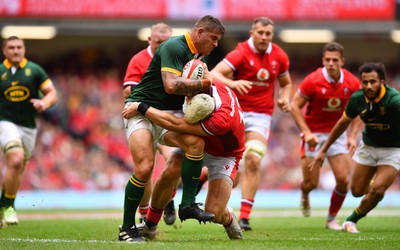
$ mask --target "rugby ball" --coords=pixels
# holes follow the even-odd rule
[[[197,59],[193,59],[184,65],[182,72],[182,77],[188,78],[193,80],[197,80],[202,79],[204,75],[204,71],[203,62]]]

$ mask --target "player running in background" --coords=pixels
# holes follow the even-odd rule
[[[204,162],[209,170],[209,183],[207,196],[205,204],[205,211],[215,214],[213,222],[218,223],[223,225],[230,239],[242,239],[242,231],[234,214],[227,207],[238,167],[239,162],[245,149],[244,140],[244,127],[243,116],[235,94],[227,87],[223,83],[214,82],[211,91],[213,97],[216,104],[214,111],[211,116],[196,124],[191,125],[183,119],[153,108],[147,110],[145,117],[162,127],[175,132],[191,134],[204,137],[205,141],[205,153]],[[161,218],[163,210],[167,203],[176,182],[180,177],[181,162],[184,154],[182,150],[174,152],[156,183],[153,193],[150,210],[144,224],[138,227],[141,235],[152,240],[157,234],[157,225]],[[135,109],[139,103],[133,103],[127,108]]]
[[[57,102],[57,92],[51,80],[41,66],[25,58],[25,54],[26,50],[24,41],[16,36],[11,36],[3,41],[3,52],[5,59],[0,67],[0,147],[3,152],[6,159],[6,167],[2,187],[0,202],[0,220],[3,220],[5,224],[16,224],[19,222],[15,208],[15,201],[24,169],[33,152],[37,134],[37,115],[52,106]]]
[[[311,170],[321,166],[330,147],[346,130],[352,120],[359,116],[365,124],[361,142],[353,156],[356,166],[352,175],[351,188],[353,196],[358,197],[364,196],[360,204],[346,220],[342,226],[343,231],[351,233],[358,233],[356,223],[374,209],[383,198],[386,191],[392,184],[396,178],[400,167],[400,93],[395,89],[385,84],[386,78],[385,66],[381,63],[377,63],[370,62],[362,65],[359,70],[359,75],[363,89],[352,95],[346,107],[343,115],[334,127],[326,141],[309,166]]]
[[[287,113],[290,109],[289,99],[292,84],[289,72],[289,60],[287,55],[279,46],[272,42],[274,31],[273,21],[265,17],[261,17],[254,20],[250,32],[250,37],[247,41],[239,43],[235,49],[226,55],[226,56],[212,71],[215,80],[222,82],[235,91],[244,114],[246,136],[246,150],[244,154],[244,169],[243,176],[240,177],[242,185],[242,196],[239,221],[241,227],[245,230],[252,230],[249,222],[251,210],[255,201],[255,195],[260,185],[261,171],[261,161],[267,150],[271,121],[271,117],[274,107],[274,96],[275,80],[277,79],[279,83],[279,96],[277,102],[280,109]]]
[[[345,106],[351,95],[353,93],[361,88],[358,78],[344,68],[342,68],[345,62],[343,45],[333,42],[325,45],[322,51],[322,66],[307,76],[301,83],[293,99],[291,106],[291,113],[301,133],[302,144],[300,153],[303,178],[301,185],[301,208],[304,216],[310,216],[310,208],[309,193],[318,187],[320,171],[320,168],[315,168],[310,172],[308,166],[320,147],[326,140],[335,123],[339,120],[344,110]],[[330,205],[328,215],[326,222],[326,228],[336,230],[341,230],[341,227],[335,219],[337,214],[343,203],[348,190],[349,176],[352,164],[350,156],[353,154],[356,147],[357,126],[353,126],[353,129],[348,138],[345,133],[338,139],[330,150],[326,154],[336,181],[336,186],[332,192]],[[302,109],[307,106],[305,114],[303,114]]]
[[[160,44],[168,39],[172,36],[172,28],[167,24],[160,22],[150,27],[150,35],[148,39],[149,46],[142,50],[132,57],[127,67],[123,85],[124,86],[123,93],[124,99],[128,98],[133,88],[137,86],[147,69],[156,50]],[[146,185],[143,197],[139,206],[138,211],[140,215],[140,220],[146,217],[148,210],[153,185],[152,178],[150,178]],[[176,213],[173,199],[171,199],[164,212],[164,220],[167,225],[172,225],[176,219]],[[158,144],[157,149],[166,161],[171,154],[174,148]]]
[[[215,215],[202,211],[195,202],[195,196],[199,182],[198,177],[203,166],[203,159],[204,141],[201,137],[168,131],[154,124],[140,114],[124,120],[129,147],[134,164],[133,173],[126,186],[125,193],[123,223],[119,230],[119,240],[130,242],[144,241],[139,235],[135,223],[135,214],[140,201],[143,196],[144,188],[151,175],[154,165],[154,146],[158,143],[169,146],[179,147],[186,153],[182,163],[182,171],[183,193],[179,211],[180,220],[194,218],[200,221],[211,221]],[[218,44],[225,32],[225,28],[217,18],[207,15],[198,20],[189,33],[181,36],[172,37],[160,45],[153,57],[147,70],[140,82],[133,90],[127,99],[125,110],[131,102],[140,102],[145,101],[149,106],[139,106],[139,112],[143,115],[150,106],[162,110],[167,110],[177,116],[182,116],[182,106],[185,96],[193,96],[202,91],[210,91],[211,75],[205,67],[205,78],[200,80],[193,80],[181,77],[183,66],[194,57],[203,61]]]

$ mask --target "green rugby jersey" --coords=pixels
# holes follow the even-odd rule
[[[18,125],[31,128],[36,128],[36,119],[37,113],[31,102],[30,104],[30,99],[35,98],[39,98],[39,90],[51,81],[45,71],[39,65],[24,58],[13,75],[11,71],[11,64],[6,58],[0,66],[0,120],[10,121]]]
[[[372,102],[365,97],[363,90],[359,90],[352,95],[345,109],[345,115],[353,119],[359,115],[365,124],[365,128],[363,132],[362,139],[365,144],[376,147],[400,147],[400,93],[395,89],[385,84],[382,88],[380,95]]]
[[[183,66],[189,61],[195,58],[199,59],[205,62],[206,58],[199,55],[188,33],[184,35],[172,37],[160,45],[156,51],[145,73],[140,82],[132,91],[130,95],[125,102],[143,102],[155,108],[162,110],[180,110],[184,101],[185,96],[166,93],[162,80],[161,72],[171,72],[178,75],[182,75]]]

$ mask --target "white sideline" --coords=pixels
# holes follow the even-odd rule
[[[67,211],[65,212],[47,213],[41,212],[27,213],[21,212],[17,213],[20,220],[31,220],[54,219],[111,219],[122,220],[122,212],[106,212],[102,211],[96,212],[97,211],[85,212],[73,212]],[[252,217],[302,217],[300,209],[278,210],[269,210],[266,209],[262,210],[255,210],[251,212]],[[400,210],[396,209],[386,209],[378,208],[371,211],[368,215],[369,217],[374,216],[378,217],[391,216],[400,217]],[[325,217],[327,214],[327,209],[312,209],[311,212],[313,217]],[[340,210],[338,216],[347,216],[351,214],[353,210],[351,209],[345,208]],[[236,212],[238,212],[238,209],[232,209]]]
[[[19,242],[38,243],[82,243],[86,242],[87,243],[104,243],[108,244],[113,243],[119,244],[124,243],[126,242],[113,241],[107,240],[76,240],[56,239],[48,239],[28,238],[3,238],[0,240],[5,241]]]

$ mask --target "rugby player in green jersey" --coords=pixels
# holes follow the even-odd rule
[[[145,113],[150,106],[162,110],[167,110],[177,116],[183,117],[182,108],[185,96],[191,97],[200,92],[209,90],[211,82],[211,75],[205,66],[204,78],[200,80],[192,80],[181,76],[183,67],[191,59],[196,58],[206,62],[207,57],[216,46],[225,33],[225,28],[217,18],[207,15],[198,20],[191,30],[184,35],[172,37],[158,47],[144,75],[139,83],[132,91],[126,102],[123,112],[127,138],[134,165],[133,173],[130,177],[125,190],[123,223],[120,228],[119,241],[135,242],[144,240],[139,236],[135,223],[135,213],[143,194],[145,185],[150,178],[154,163],[154,148],[157,142],[164,145],[182,148],[185,154],[182,164],[181,176],[183,185],[183,193],[178,215],[181,220],[193,218],[204,222],[213,220],[214,214],[202,211],[195,202],[195,197],[203,164],[204,140],[198,136],[168,131],[151,122],[142,115],[134,115],[135,111],[129,109],[130,102],[142,102],[138,110],[141,114]]]
[[[6,169],[3,180],[0,202],[0,219],[6,224],[17,224],[18,220],[14,204],[24,169],[33,151],[37,133],[37,114],[43,112],[57,102],[57,95],[56,90],[51,80],[41,66],[25,58],[25,45],[23,40],[15,36],[11,36],[4,40],[3,45],[3,52],[5,59],[0,66],[0,148],[4,153],[6,161]]]
[[[352,178],[351,189],[353,196],[358,197],[364,196],[360,204],[346,220],[341,227],[343,231],[351,233],[360,233],[356,227],[356,223],[374,209],[383,198],[386,191],[392,184],[396,178],[400,167],[400,93],[395,89],[385,84],[386,77],[385,66],[381,63],[377,63],[369,62],[362,65],[359,69],[359,75],[363,89],[354,93],[351,97],[347,105],[343,116],[336,124],[327,140],[317,155],[309,165],[310,169],[321,166],[328,149],[331,145],[346,129],[354,118],[360,116],[361,120],[366,124],[362,136],[362,140],[353,157],[356,164]]]

